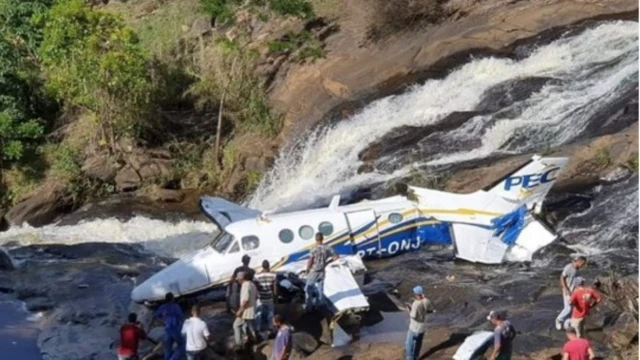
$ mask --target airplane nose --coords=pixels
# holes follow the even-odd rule
[[[207,251],[200,250],[192,255],[177,261],[155,274],[134,288],[131,294],[131,299],[136,302],[157,301],[164,299],[166,294],[170,292],[177,296],[188,294],[204,289],[211,283],[207,268],[207,264],[212,264],[215,262],[203,255],[207,255]]]

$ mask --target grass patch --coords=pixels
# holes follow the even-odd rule
[[[246,190],[248,191],[252,191],[256,189],[260,182],[263,176],[262,172],[261,172],[257,170],[248,170],[246,174]]]
[[[169,60],[178,44],[178,40],[189,31],[194,20],[202,15],[200,0],[161,1],[157,0],[144,0],[142,1],[114,2],[105,8],[123,16],[127,24],[135,30],[143,47],[158,58]]]
[[[174,154],[177,160],[172,169],[173,173],[172,175],[174,179],[180,179],[180,187],[183,188],[199,189],[204,188],[208,189],[213,188],[219,185],[220,175],[214,159],[212,146],[210,142],[200,141],[195,142],[172,142],[165,147]]]
[[[634,152],[630,157],[630,158],[622,165],[634,173],[638,173],[638,165],[639,167],[638,158],[638,152]]]
[[[413,168],[411,171],[409,180],[408,180],[411,185],[435,190],[444,190],[449,180],[449,176],[445,175],[428,175],[416,168]]]
[[[338,18],[344,14],[345,0],[309,0],[312,6],[316,15],[316,16],[328,19],[329,20],[334,20]]]
[[[26,199],[31,192],[39,185],[39,178],[30,175],[28,169],[24,169],[14,166],[12,168],[3,170],[2,173],[3,186],[6,190],[0,198],[0,204],[4,204],[10,206],[14,205]]]
[[[326,54],[323,43],[313,35],[310,31],[305,30],[299,33],[288,32],[285,36],[278,40],[270,41],[267,45],[270,53],[277,54],[289,54],[293,60],[300,63],[308,61],[313,61],[317,59],[324,58]]]
[[[595,167],[599,169],[603,169],[608,167],[612,164],[612,160],[608,149],[604,147],[602,147],[597,150],[592,160],[593,163]]]

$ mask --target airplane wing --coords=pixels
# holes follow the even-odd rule
[[[339,314],[346,311],[357,311],[369,309],[369,304],[362,292],[354,274],[362,274],[367,270],[360,257],[356,255],[349,255],[347,256],[342,256],[336,261],[329,263],[325,268],[324,291],[324,295],[335,315]],[[306,268],[307,260],[302,260],[279,267],[277,272],[290,272],[298,274]]]
[[[233,222],[241,220],[259,217],[263,212],[257,210],[248,208],[226,200],[222,198],[205,196],[200,199],[200,208],[204,215],[208,217],[212,221],[221,229],[223,229],[228,225]]]

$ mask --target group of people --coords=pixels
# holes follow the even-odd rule
[[[562,360],[582,360],[593,359],[595,355],[586,337],[585,323],[591,309],[601,302],[602,298],[595,289],[587,286],[584,278],[578,275],[587,262],[586,256],[578,256],[563,269],[560,280],[563,296],[563,308],[556,320],[556,329],[566,331],[567,341],[562,348]],[[417,285],[413,290],[414,301],[408,308],[410,315],[410,321],[406,339],[405,350],[407,360],[418,360],[426,326],[425,325],[426,315],[435,311],[431,302],[425,297],[423,288]],[[487,319],[494,327],[492,345],[492,350],[489,355],[488,360],[511,360],[513,344],[517,332],[515,328],[507,318],[506,311],[491,311]]]
[[[292,330],[280,315],[275,315],[275,305],[278,299],[277,278],[266,259],[262,263],[262,269],[257,273],[249,266],[251,258],[246,254],[242,259],[242,265],[234,270],[227,288],[227,309],[235,315],[233,327],[235,345],[240,348],[276,333],[271,360],[287,360],[291,354]],[[563,296],[563,308],[556,320],[556,329],[565,330],[568,340],[562,351],[562,360],[585,360],[594,358],[594,354],[585,336],[585,322],[590,310],[601,301],[601,296],[593,289],[587,286],[585,279],[579,276],[580,270],[586,265],[587,259],[580,255],[563,269],[560,279]],[[164,304],[159,307],[154,314],[154,319],[161,319],[165,325],[164,360],[178,360],[185,352],[188,360],[197,359],[206,348],[210,336],[206,323],[200,319],[200,308],[196,305],[191,308],[191,317],[184,322],[181,308],[174,300],[173,294],[168,293]],[[326,265],[338,258],[332,248],[323,244],[323,235],[319,232],[316,236],[316,245],[312,250],[305,270],[307,277],[305,289],[306,296],[305,309],[310,310],[322,305],[325,271]],[[407,305],[410,317],[405,346],[406,360],[418,360],[425,333],[427,314],[435,312],[433,304],[426,298],[422,286],[412,288],[413,302]],[[491,353],[488,360],[511,360],[513,344],[517,332],[504,311],[491,311],[487,319],[494,327]],[[136,314],[130,314],[128,321],[121,329],[121,342],[118,354],[119,360],[136,360],[139,341],[148,337],[137,321]]]

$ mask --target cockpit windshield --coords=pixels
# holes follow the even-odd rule
[[[218,252],[222,254],[226,253],[225,252],[232,243],[234,239],[234,237],[230,234],[224,231],[222,231],[215,237],[211,244],[212,247]]]

